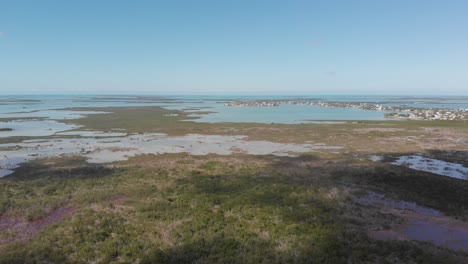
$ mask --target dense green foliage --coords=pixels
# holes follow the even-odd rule
[[[0,247],[0,263],[105,263],[114,262],[129,263],[373,263],[461,263],[467,256],[424,243],[397,241],[378,241],[367,237],[366,228],[371,225],[387,227],[399,220],[370,208],[358,206],[352,197],[373,185],[373,190],[426,202],[450,214],[466,205],[466,183],[440,180],[423,173],[404,178],[405,170],[396,170],[391,173],[387,170],[339,164],[307,157],[293,158],[220,157],[198,158],[179,154],[173,155],[139,157],[123,167],[115,168],[89,165],[78,159],[54,160],[53,170],[44,160],[23,167],[12,176],[0,180],[0,206],[3,217],[18,216],[34,221],[61,207],[72,207],[77,210],[60,221],[46,228],[29,240]],[[452,205],[444,207],[442,199],[448,199]],[[436,186],[431,193],[418,191]],[[448,191],[443,198],[434,194]],[[410,185],[414,181],[422,182],[422,185]],[[418,193],[411,196],[407,193]]]

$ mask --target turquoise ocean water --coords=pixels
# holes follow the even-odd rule
[[[106,95],[100,96],[42,95],[40,96],[0,96],[0,118],[16,118],[35,117],[48,118],[54,120],[73,118],[73,112],[54,111],[58,109],[63,109],[75,107],[85,108],[106,107],[141,106],[155,105],[164,107],[168,109],[182,110],[195,113],[193,114],[200,118],[193,121],[198,122],[249,122],[272,123],[305,123],[313,121],[338,121],[361,120],[385,120],[385,112],[377,111],[341,108],[312,106],[288,105],[283,105],[276,107],[228,107],[223,104],[231,100],[272,100],[306,98],[337,102],[365,102],[383,105],[433,108],[468,109],[468,97],[438,97],[394,96],[312,96],[183,96],[163,96],[172,100],[160,100],[154,97],[144,96],[132,96]],[[197,111],[205,111],[210,113],[199,115]]]

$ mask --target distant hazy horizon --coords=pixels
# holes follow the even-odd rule
[[[455,96],[468,95],[468,0],[386,1],[359,0],[355,1],[264,1],[260,0],[220,1],[209,0],[193,1],[90,1],[26,0],[22,1],[3,1],[0,12],[0,94],[131,94],[154,95],[315,95],[450,95]]]
[[[468,98],[468,93],[464,94],[363,94],[344,94],[338,93],[322,94],[318,93],[312,94],[284,93],[257,94],[251,93],[252,94],[244,93],[242,94],[225,92],[221,93],[211,93],[213,94],[197,93],[188,94],[182,93],[178,94],[160,93],[114,93],[108,92],[110,93],[34,93],[0,94],[0,97],[11,97],[18,96],[22,97],[33,96],[40,96],[44,97],[51,96],[87,96],[91,97],[102,96],[150,96],[159,97],[157,96],[166,97],[204,97],[202,96],[211,97],[241,97],[282,97],[280,96],[289,97],[314,97],[318,98],[323,97],[332,97],[336,96],[343,97],[406,97],[422,98],[426,97],[431,98],[461,98],[465,99]]]

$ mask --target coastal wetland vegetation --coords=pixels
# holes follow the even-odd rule
[[[468,182],[394,165],[389,162],[401,155],[420,153],[426,156],[467,165],[468,141],[468,124],[460,122],[418,121],[398,121],[350,122],[339,124],[293,124],[218,123],[214,124],[191,122],[191,117],[183,112],[155,107],[101,108],[114,114],[91,115],[86,118],[68,121],[90,130],[109,131],[116,128],[124,129],[129,133],[165,133],[171,135],[200,134],[225,135],[247,135],[249,140],[263,140],[287,143],[320,143],[344,148],[337,150],[320,150],[295,157],[257,156],[244,154],[195,156],[187,154],[142,155],[110,164],[90,164],[80,157],[64,157],[36,160],[24,164],[11,175],[0,179],[0,263],[301,263],[468,263],[468,253],[414,240],[381,240],[371,236],[371,231],[388,230],[399,225],[405,220],[376,206],[362,203],[360,199],[370,192],[381,193],[392,199],[408,201],[437,210],[454,219],[467,222],[468,218]],[[383,161],[369,161],[369,155],[380,155]]]

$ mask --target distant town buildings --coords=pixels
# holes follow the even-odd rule
[[[398,106],[385,106],[377,104],[356,102],[331,102],[311,100],[303,100],[299,99],[297,100],[274,100],[252,101],[234,101],[225,103],[225,106],[234,107],[273,107],[283,105],[308,105],[326,107],[351,108],[366,110],[384,111],[387,112],[384,117],[391,118],[395,118],[415,120],[435,120],[468,121],[468,109],[454,109],[422,108]]]

